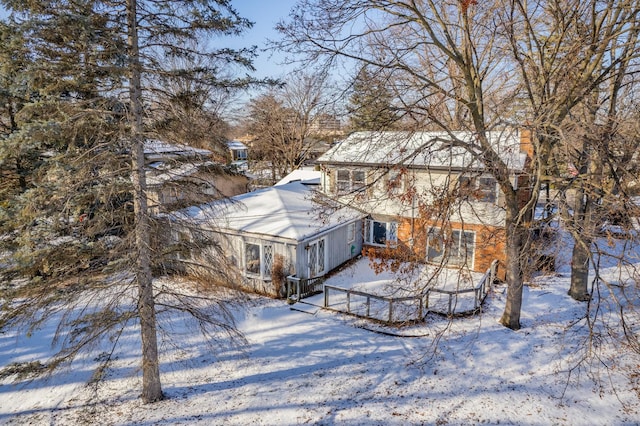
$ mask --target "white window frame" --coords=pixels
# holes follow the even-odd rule
[[[380,221],[372,219],[365,219],[365,230],[364,235],[365,243],[369,245],[381,247],[387,246],[387,243],[392,246],[396,246],[398,239],[398,223],[393,221],[389,222]],[[384,243],[375,242],[375,236],[376,224],[384,224],[385,232]]]
[[[347,243],[351,243],[355,241],[356,224],[357,223],[353,222],[347,225]]]
[[[459,178],[460,187],[463,188],[463,181],[468,181],[470,186],[469,189],[474,195],[474,201],[483,202],[494,204],[498,201],[498,184],[494,177],[485,175],[475,177],[462,175]]]
[[[337,193],[345,193],[359,191],[363,190],[366,186],[366,171],[362,170],[336,169],[336,184],[335,188]],[[357,179],[361,175],[362,179]]]
[[[336,190],[338,193],[342,193],[350,191],[351,187],[351,172],[346,169],[336,169]]]
[[[366,172],[363,170],[352,170],[351,173],[351,189],[354,191],[359,191],[365,188],[366,184]],[[356,174],[362,174],[362,179],[357,179],[356,181]]]
[[[321,238],[316,240],[312,241],[307,244],[307,266],[309,278],[312,278],[324,275],[327,269],[327,238]]]
[[[476,233],[473,231],[458,229],[452,229],[448,235],[441,235],[441,228],[433,227],[427,231],[426,259],[430,263],[441,263],[444,255],[446,257],[443,263],[448,266],[457,266],[459,267],[466,266],[473,269],[475,259],[476,239]],[[439,248],[432,245],[432,234],[437,234]],[[432,249],[440,254],[436,257],[430,257],[430,250]],[[469,238],[462,238],[466,236]]]
[[[405,189],[405,174],[402,170],[396,169],[389,169],[386,182],[388,192],[392,194],[397,195],[404,193]]]
[[[244,252],[243,261],[244,271],[247,276],[255,277],[259,277],[265,280],[271,280],[271,273],[275,256],[275,248],[271,243],[244,241]],[[249,269],[248,260],[248,245],[257,246],[258,248],[258,259],[259,261],[258,272]]]

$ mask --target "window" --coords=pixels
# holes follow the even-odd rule
[[[352,174],[352,190],[359,190],[364,188],[365,184],[365,172],[363,171],[353,171]]]
[[[369,219],[365,221],[365,242],[369,244],[383,246],[388,243],[393,244],[397,242],[397,232],[398,224],[395,222],[382,222]]]
[[[351,223],[350,223],[347,228],[347,240],[349,244],[355,240],[355,222]]]
[[[445,253],[444,249],[445,245],[444,237],[441,233],[441,230],[437,228],[432,228],[428,230],[427,249],[427,261],[435,263],[441,263],[443,259]]]
[[[430,262],[439,263],[443,262],[445,265],[456,266],[461,266],[466,265],[470,267],[473,265],[473,256],[475,249],[475,233],[470,231],[452,230],[449,235],[444,235],[441,229],[437,228],[432,228],[428,230],[427,247],[427,260]]]
[[[247,272],[254,274],[260,274],[261,270],[260,253],[260,245],[251,243],[246,243],[245,248],[245,268]]]
[[[272,245],[263,245],[263,256],[264,272],[264,276],[267,278],[271,277],[272,270],[274,258],[273,247]]]
[[[326,244],[325,239],[321,239],[311,243],[307,246],[308,256],[309,278],[311,278],[322,275],[325,271],[325,257]]]
[[[190,244],[193,240],[191,235],[188,231],[184,230],[173,230],[172,235],[173,239],[176,245],[175,257],[179,260],[187,260],[190,256]]]
[[[490,177],[481,177],[477,180],[478,184],[477,186],[479,195],[479,200],[484,202],[495,203],[496,201],[496,182],[494,178]]]
[[[497,184],[494,178],[486,176],[475,178],[476,177],[460,176],[459,180],[461,192],[465,195],[472,195],[475,200],[491,203],[495,203],[497,198]]]
[[[346,192],[361,190],[365,187],[366,179],[366,172],[357,170],[352,171],[344,169],[337,170],[336,184],[336,188],[337,192],[345,193]]]
[[[274,250],[272,245],[252,243],[245,243],[245,269],[247,273],[259,275],[265,279],[270,279],[274,260]]]
[[[347,170],[338,170],[337,173],[337,182],[336,180],[337,187],[337,191],[340,192],[348,192],[350,189],[350,172]]]
[[[390,194],[402,194],[404,191],[404,173],[400,170],[394,169],[388,170],[387,188]]]

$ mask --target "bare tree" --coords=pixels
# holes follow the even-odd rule
[[[312,139],[314,126],[320,116],[330,111],[331,106],[328,100],[331,89],[328,85],[326,74],[320,73],[314,75],[307,73],[293,73],[281,88],[271,90],[250,101],[245,125],[247,132],[253,136],[254,155],[271,164],[272,181],[280,178],[301,166],[308,158],[318,140]]]
[[[213,151],[223,158],[227,155],[227,143],[230,126],[223,117],[228,116],[229,107],[238,97],[238,89],[244,88],[249,80],[236,78],[228,66],[215,58],[190,57],[184,58],[168,58],[161,72],[153,78],[153,102],[149,114],[153,121],[150,126],[160,139],[169,142],[183,144]],[[204,47],[195,42],[189,48],[194,51],[204,50]],[[211,75],[210,70],[216,70],[216,75]],[[185,75],[185,69],[194,71]]]
[[[487,171],[493,175],[505,197],[508,295],[501,323],[512,329],[519,329],[522,303],[523,275],[530,245],[529,228],[543,175],[547,170],[550,149],[559,142],[554,130],[569,112],[610,74],[612,68],[603,62],[605,55],[612,54],[612,62],[619,61],[612,46],[621,40],[620,34],[630,34],[637,11],[625,1],[613,2],[603,9],[598,1],[582,2],[459,1],[321,1],[301,0],[293,11],[291,21],[280,23],[279,28],[285,39],[278,46],[329,66],[344,60],[382,70],[393,77],[397,95],[408,114],[422,117],[421,124],[449,132],[452,146],[461,146],[485,165]],[[508,127],[527,127],[534,132],[534,158],[530,165],[531,182],[524,185],[509,180],[509,168],[487,136],[489,131]],[[579,27],[584,13],[594,29],[588,42],[571,40],[568,28]],[[455,128],[469,130],[476,136],[472,142],[457,140],[452,132]],[[575,70],[577,79],[568,78],[567,70]],[[570,11],[571,19],[565,19],[566,11]],[[448,121],[442,117],[456,117]],[[527,99],[520,97],[523,90]],[[559,77],[552,82],[549,77]]]
[[[511,55],[515,59],[525,101],[523,105],[530,128],[534,131],[534,142],[536,168],[541,171],[536,180],[551,182],[562,188],[573,186],[576,190],[572,231],[575,241],[573,252],[571,288],[568,293],[576,300],[588,300],[587,283],[590,247],[598,221],[594,216],[599,197],[588,188],[603,180],[604,165],[613,157],[606,147],[615,134],[615,124],[620,90],[630,74],[630,65],[637,56],[639,3],[631,1],[567,1],[558,2],[509,2],[504,22],[510,42]],[[571,164],[577,166],[578,176],[570,176],[569,183],[561,181],[568,176],[557,166]],[[564,161],[554,162],[553,151],[559,149],[573,151]],[[580,127],[593,129],[594,124],[599,130],[589,134],[579,131]],[[576,126],[575,120],[584,112],[582,125]]]

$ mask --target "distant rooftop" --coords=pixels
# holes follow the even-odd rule
[[[233,150],[248,149],[248,148],[244,143],[237,141],[228,141],[227,144],[228,148]]]
[[[157,140],[146,140],[144,147],[144,152],[146,156],[163,155],[169,155],[196,156],[207,157],[212,155],[212,151],[193,147],[181,144],[173,144]]]
[[[313,169],[296,169],[283,178],[274,185],[277,186],[282,185],[293,182],[298,181],[304,184],[313,185],[319,185],[322,175],[321,171],[317,171]]]

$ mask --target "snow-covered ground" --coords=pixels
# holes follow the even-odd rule
[[[94,354],[47,379],[24,384],[0,381],[0,424],[106,424],[123,425],[190,424],[271,425],[320,424],[370,425],[405,424],[622,425],[640,424],[640,358],[599,324],[593,346],[584,346],[590,332],[583,320],[586,304],[573,301],[566,295],[570,280],[565,269],[558,275],[538,278],[524,290],[522,330],[511,331],[498,324],[507,293],[504,285],[492,288],[481,315],[451,319],[430,314],[425,323],[399,329],[319,309],[314,315],[291,310],[283,301],[254,297],[249,308],[237,312],[237,324],[249,343],[243,350],[224,346],[217,351],[203,343],[197,332],[173,320],[174,341],[162,345],[162,381],[167,400],[145,406],[138,398],[141,386],[137,329],[132,326],[120,339],[119,355],[105,379],[97,388],[85,385],[91,376]],[[39,359],[48,353],[53,323],[28,337],[7,332],[0,334],[0,366],[19,361]],[[331,278],[335,281],[361,278],[362,265]],[[612,261],[605,275],[621,283],[620,269]],[[611,307],[603,303],[601,318],[616,327],[617,316],[606,317]]]
[[[478,307],[484,295],[480,287],[484,274],[466,270],[444,269],[428,264],[403,264],[395,273],[386,268],[375,273],[366,257],[361,259],[342,269],[338,274],[330,276],[325,282],[325,293],[304,300],[304,302],[322,306],[327,302],[327,306],[337,311],[354,313],[364,317],[397,323],[422,319],[427,311],[445,314],[456,314],[472,312]],[[484,282],[487,289],[491,280],[487,270]],[[346,292],[340,289],[351,289],[362,294],[351,292],[348,302]],[[384,300],[372,298],[367,295],[383,296]],[[393,310],[388,306],[393,302]]]

